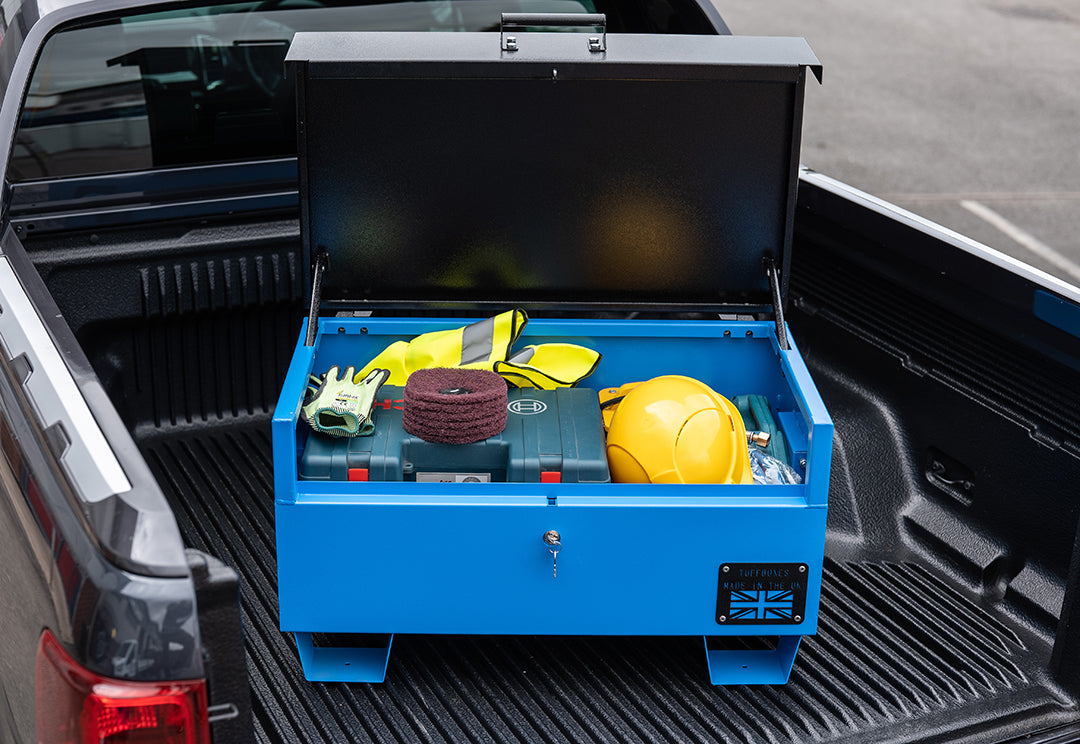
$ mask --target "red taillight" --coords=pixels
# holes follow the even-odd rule
[[[36,688],[37,739],[40,744],[190,744],[210,744],[205,682],[201,680],[160,683],[132,682],[105,678],[87,670],[72,659],[49,631],[44,631],[38,648]]]

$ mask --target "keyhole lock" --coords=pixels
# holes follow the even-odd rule
[[[553,578],[557,578],[557,557],[558,553],[561,549],[561,536],[559,532],[555,530],[549,530],[543,534],[543,542],[553,557]]]

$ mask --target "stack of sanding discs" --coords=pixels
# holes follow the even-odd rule
[[[409,433],[426,441],[451,444],[466,444],[479,441],[501,433],[507,423],[507,385],[499,375],[487,370],[446,368],[433,368],[414,371],[409,377],[404,390],[403,427]]]

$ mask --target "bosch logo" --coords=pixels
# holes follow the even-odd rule
[[[510,412],[521,415],[533,415],[542,413],[547,410],[547,404],[540,400],[527,398],[519,398],[508,403],[507,407]]]

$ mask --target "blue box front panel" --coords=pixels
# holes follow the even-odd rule
[[[807,613],[802,622],[782,627],[785,633],[807,633],[815,630],[825,526],[825,509],[802,506],[648,505],[447,504],[323,503],[307,500],[278,506],[279,583],[282,629],[378,633],[713,635],[728,631],[717,620],[718,573],[724,564],[773,562],[807,564]],[[551,529],[560,531],[562,544],[554,577],[552,556],[541,539]],[[776,626],[739,625],[737,634],[777,633]]]

